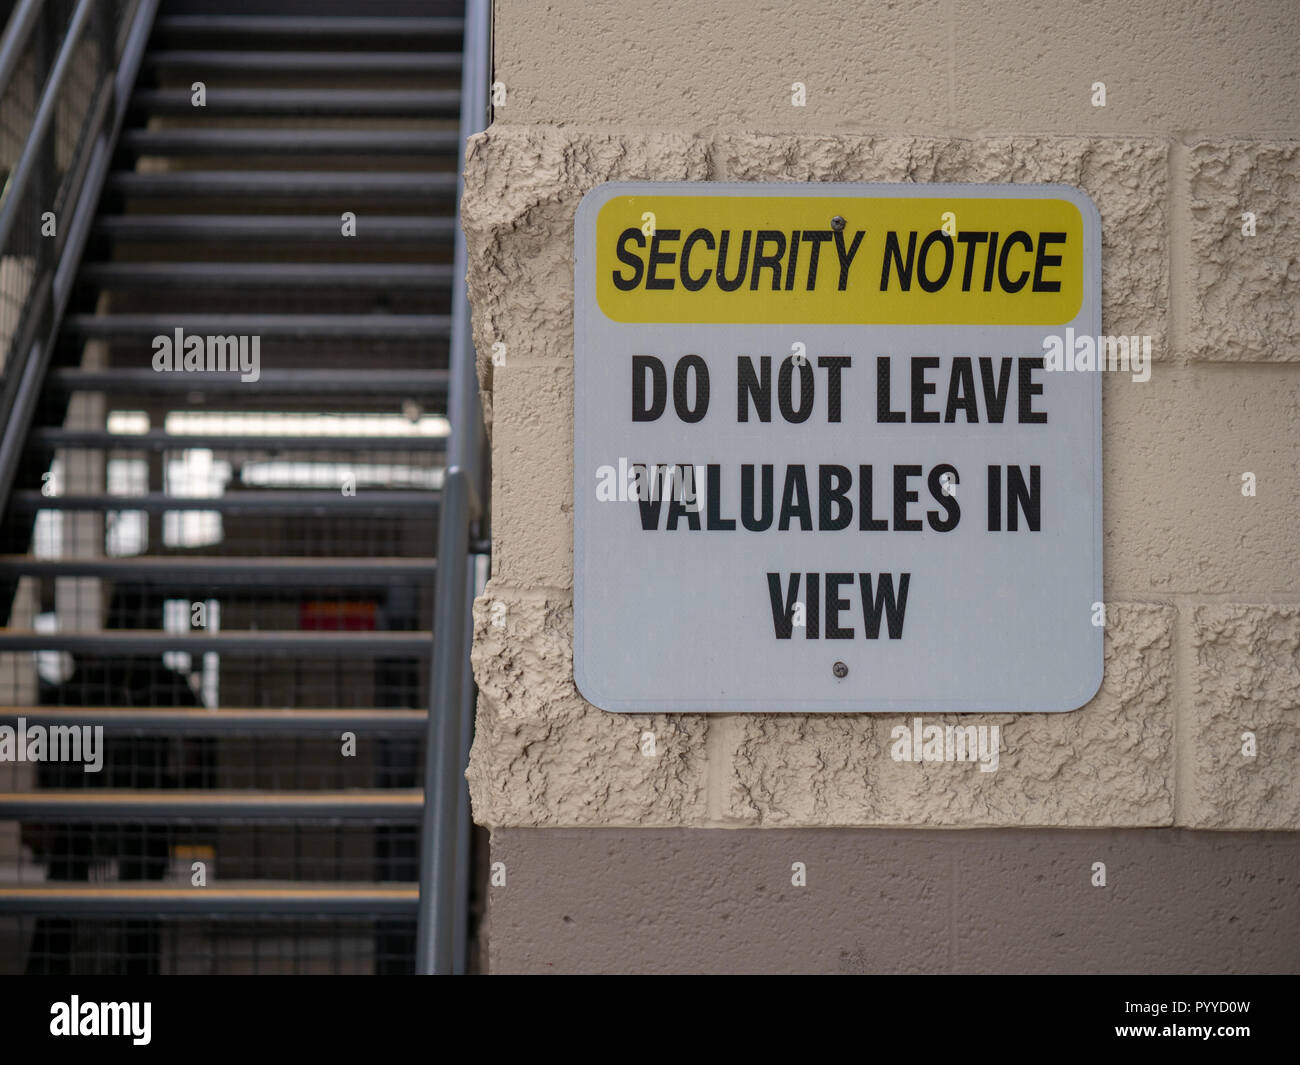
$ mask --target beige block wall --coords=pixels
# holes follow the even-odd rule
[[[951,0],[907,4],[830,0],[755,5],[739,0],[637,4],[607,0],[498,0],[494,69],[507,100],[467,152],[464,212],[476,346],[493,454],[493,578],[476,606],[477,734],[468,771],[476,821],[491,826],[1185,826],[1221,829],[1300,829],[1300,127],[1300,7],[1261,0],[990,4]],[[707,181],[1064,182],[1085,189],[1103,220],[1103,333],[1152,334],[1158,362],[1145,385],[1114,375],[1104,382],[1105,683],[1091,703],[1069,715],[960,715],[960,723],[1000,724],[1003,750],[997,773],[980,774],[970,765],[894,763],[888,752],[896,715],[610,715],[584,702],[572,677],[573,216],[584,193],[607,180]],[[807,106],[790,106],[793,81],[807,86]],[[1242,495],[1244,472],[1255,473],[1257,495]],[[1106,107],[1091,104],[1097,81],[1106,83]],[[1242,235],[1243,213],[1256,215],[1255,236]],[[655,756],[641,754],[644,733],[655,734]],[[1257,755],[1243,756],[1243,733],[1253,733]],[[506,345],[504,365],[491,364],[495,343]]]

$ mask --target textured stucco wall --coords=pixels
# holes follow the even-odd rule
[[[495,77],[507,94],[491,128],[468,148],[464,213],[475,336],[493,453],[493,578],[476,607],[475,672],[481,691],[469,777],[476,821],[491,826],[1184,826],[1219,829],[1300,829],[1300,117],[1300,7],[1257,0],[997,4],[810,0],[786,4],[505,0],[496,4]],[[573,219],[582,194],[606,180],[1067,182],[1085,189],[1103,217],[1103,333],[1153,335],[1157,361],[1148,384],[1108,374],[1104,386],[1106,677],[1098,696],[1070,715],[926,715],[926,723],[1001,724],[1003,753],[997,773],[979,774],[970,764],[899,764],[889,758],[889,735],[904,715],[610,715],[584,702],[572,682]],[[791,82],[807,85],[807,107],[790,106]],[[658,754],[644,758],[637,742],[653,731]],[[1257,756],[1241,755],[1244,731],[1256,733]],[[1257,496],[1242,496],[1242,473],[1256,474]],[[1107,106],[1091,105],[1095,81],[1106,83]],[[1241,214],[1256,214],[1256,236],[1242,236]]]

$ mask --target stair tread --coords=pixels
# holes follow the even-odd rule
[[[70,315],[64,319],[63,330],[71,335],[101,338],[151,338],[158,335],[172,336],[177,328],[187,335],[203,334],[259,336],[263,338],[397,338],[420,339],[446,337],[450,332],[450,317],[443,315],[408,315],[377,313],[355,314],[203,314],[133,313]]]
[[[456,224],[454,218],[423,215],[363,215],[357,219],[356,234],[350,238],[342,235],[340,217],[335,215],[175,214],[99,215],[93,223],[94,233],[119,240],[165,240],[201,238],[208,240],[249,240],[260,243],[300,240],[413,242],[448,241],[454,236]]]
[[[299,567],[312,568],[346,564],[351,567],[390,570],[404,569],[421,570],[436,566],[436,557],[339,556],[319,557],[293,556],[140,556],[84,559],[39,559],[26,555],[2,554],[0,558],[0,566],[19,564],[74,566],[155,566],[161,569],[179,567],[220,569],[249,567],[275,569]]]
[[[256,896],[282,894],[329,897],[351,895],[361,892],[378,896],[410,897],[419,892],[416,882],[327,881],[295,881],[223,880],[213,882],[204,889],[204,895],[219,897],[225,895]],[[75,881],[47,881],[37,883],[0,883],[0,896],[11,898],[58,894],[65,897],[97,898],[116,895],[160,895],[193,896],[194,890],[189,884],[172,886],[144,881],[98,882],[94,884]]]
[[[464,20],[459,17],[435,16],[332,16],[172,14],[159,16],[154,23],[155,32],[196,35],[213,33],[247,35],[265,34],[354,38],[360,36],[398,36],[405,38],[424,36],[460,36],[464,30]]]
[[[295,709],[174,707],[104,707],[0,706],[0,721],[12,722],[21,717],[30,723],[70,724],[88,723],[123,729],[155,728],[161,731],[193,733],[236,731],[280,732],[332,727],[395,729],[409,731],[424,730],[429,714],[423,709],[322,709],[300,708]]]
[[[402,51],[334,51],[166,48],[147,52],[143,58],[143,65],[153,68],[181,68],[190,71],[200,68],[222,71],[365,73],[442,73],[459,71],[462,64],[461,53],[453,51],[414,52]]]
[[[245,392],[251,388],[265,394],[283,394],[295,396],[346,396],[350,398],[387,396],[442,396],[447,390],[449,378],[447,370],[320,370],[305,368],[298,370],[262,370],[257,382],[241,382],[239,374],[228,371],[176,372],[156,372],[150,367],[124,367],[112,370],[90,370],[75,368],[56,368],[50,373],[49,384],[67,391],[97,391],[112,394],[163,394],[179,392]]]
[[[81,264],[79,280],[104,287],[188,287],[197,283],[234,287],[328,289],[332,287],[398,289],[431,292],[451,285],[455,270],[450,264],[400,264],[201,262],[192,263],[99,261]]]
[[[376,368],[371,370],[317,369],[304,368],[300,370],[263,370],[258,384],[269,383],[291,386],[297,383],[309,391],[327,384],[342,389],[364,389],[368,383],[375,386],[377,390],[415,386],[434,386],[447,382],[447,370],[413,370]],[[52,372],[51,381],[80,390],[91,390],[112,385],[116,381],[125,379],[135,386],[144,381],[168,376],[148,368],[121,367],[110,370],[96,370],[57,366]],[[220,371],[188,373],[182,376],[204,380]]]
[[[354,583],[381,575],[429,576],[437,571],[437,559],[432,557],[362,557],[346,556],[324,557],[256,556],[142,556],[92,559],[36,558],[29,555],[0,555],[0,573],[87,575],[121,572],[218,578],[243,573],[257,574],[292,580],[302,580],[308,574]]]
[[[391,643],[417,644],[433,638],[428,630],[313,630],[230,629],[219,631],[196,630],[180,634],[154,629],[108,629],[74,632],[39,632],[34,630],[0,627],[0,641],[40,642],[46,640],[71,643],[89,640],[126,644],[141,643],[176,644],[191,643],[236,644],[254,638],[273,644],[277,642],[318,642],[324,644],[341,644],[349,642],[382,644]]]
[[[108,176],[107,185],[111,190],[138,195],[269,195],[290,196],[361,193],[434,195],[454,193],[459,176],[453,172],[394,172],[295,170],[191,170],[153,173],[133,171],[116,171]]]
[[[144,278],[151,281],[164,280],[169,277],[198,277],[213,271],[227,271],[250,276],[265,281],[280,278],[318,278],[323,280],[356,281],[371,278],[423,281],[449,279],[455,271],[450,264],[401,263],[327,263],[313,262],[269,263],[252,261],[144,262],[112,261],[91,261],[82,264],[82,271],[98,277],[123,276]]]
[[[43,789],[31,792],[0,791],[0,804],[33,800],[39,800],[49,803],[81,803],[91,799],[109,804],[115,803],[128,804],[134,801],[155,801],[162,798],[179,806],[201,806],[210,801],[244,801],[273,799],[289,805],[311,806],[334,802],[347,801],[359,804],[404,803],[420,804],[423,790],[416,788],[395,788],[296,790],[216,789],[119,789],[97,788],[92,791],[76,788],[67,790]]]
[[[182,115],[231,115],[266,116],[270,115],[448,117],[459,113],[460,95],[459,90],[413,89],[338,89],[209,88],[206,92],[204,107],[195,107],[190,88],[171,89],[138,89],[131,95],[132,108],[153,114]]]
[[[413,451],[441,452],[446,450],[446,437],[427,435],[300,435],[284,434],[171,433],[161,429],[150,430],[143,433],[119,433],[106,430],[86,430],[57,427],[44,427],[33,430],[32,438],[51,447],[121,450],[175,450],[193,448],[210,448],[214,450],[266,450]]]
[[[338,556],[333,558],[237,557],[145,557],[78,559],[51,559],[20,555],[0,556],[0,577],[25,577],[42,578],[81,577],[121,581],[133,586],[148,585],[174,589],[243,589],[247,591],[316,588],[371,588],[398,582],[411,587],[426,585],[437,573],[436,558],[392,559]]]
[[[22,490],[12,493],[13,502],[27,510],[98,510],[164,512],[171,511],[206,511],[233,513],[257,510],[272,512],[303,513],[331,510],[371,516],[376,512],[397,510],[423,512],[436,510],[440,495],[436,489],[367,489],[360,490],[356,496],[343,496],[339,490],[243,490],[212,498],[183,497],[156,492],[141,495],[71,494],[48,496],[37,490]]]
[[[425,630],[282,630],[244,629],[215,632],[200,630],[179,634],[147,629],[108,629],[99,631],[50,633],[0,628],[0,650],[12,652],[63,651],[75,654],[117,656],[125,655],[148,656],[170,652],[200,654],[209,652],[243,657],[270,654],[295,655],[299,657],[336,656],[341,658],[402,657],[426,659],[432,654],[432,632]]]
[[[23,884],[0,883],[0,912],[14,914],[138,915],[142,906],[157,915],[237,914],[262,916],[381,915],[413,914],[419,906],[419,884],[414,882],[224,880],[213,877],[198,891],[186,879],[168,884],[157,881],[80,882],[52,881]],[[326,942],[332,938],[327,931],[318,934]]]
[[[161,822],[224,819],[233,817],[284,820],[319,818],[398,818],[418,820],[423,810],[423,789],[289,790],[173,789],[113,789],[96,787],[26,792],[0,792],[0,819],[59,819],[115,821],[122,818],[147,819]]]
[[[129,129],[122,132],[121,145],[140,154],[226,154],[241,152],[252,154],[375,153],[398,154],[432,154],[457,152],[461,146],[459,132],[452,130],[384,130],[216,129]]]
[[[0,706],[0,718],[8,720],[21,716],[31,719],[69,719],[93,716],[106,717],[113,714],[156,717],[168,719],[188,718],[199,719],[230,717],[260,717],[270,721],[309,717],[325,717],[346,720],[371,718],[380,719],[421,719],[427,717],[427,711],[419,708],[385,707],[327,708],[297,707],[270,708],[264,707],[228,707],[212,708],[189,706],[114,707],[110,706]]]
[[[339,220],[334,214],[308,215],[286,215],[215,213],[173,214],[135,213],[131,214],[100,214],[94,223],[104,231],[126,230],[170,225],[180,227],[201,223],[230,225],[251,228],[274,226],[309,228],[329,222],[337,231]],[[455,231],[455,220],[449,216],[409,215],[376,215],[361,215],[364,220],[393,225],[404,224]]]

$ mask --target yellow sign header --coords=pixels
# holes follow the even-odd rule
[[[601,310],[612,320],[630,323],[753,323],[1057,325],[1073,321],[1082,306],[1084,287],[1083,219],[1077,206],[1066,198],[766,196],[652,194],[616,196],[600,208],[596,226],[596,297]]]

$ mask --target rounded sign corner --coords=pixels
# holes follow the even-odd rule
[[[615,700],[609,698],[596,687],[588,675],[584,665],[575,655],[573,668],[574,684],[582,698],[587,702],[603,712],[612,713],[618,713],[623,712],[613,708]]]
[[[575,224],[580,228],[588,224],[588,218],[594,212],[598,212],[609,200],[615,192],[620,183],[603,183],[588,190],[580,200],[575,215]]]
[[[1088,675],[1079,693],[1066,699],[1063,708],[1060,712],[1069,713],[1077,712],[1089,704],[1098,694],[1104,681],[1104,655],[1098,655],[1093,669]]]
[[[1101,216],[1097,206],[1089,193],[1081,187],[1065,183],[1058,183],[1048,187],[1065,192],[1067,200],[1079,209],[1085,225],[1091,224],[1099,236],[1101,229]]]

